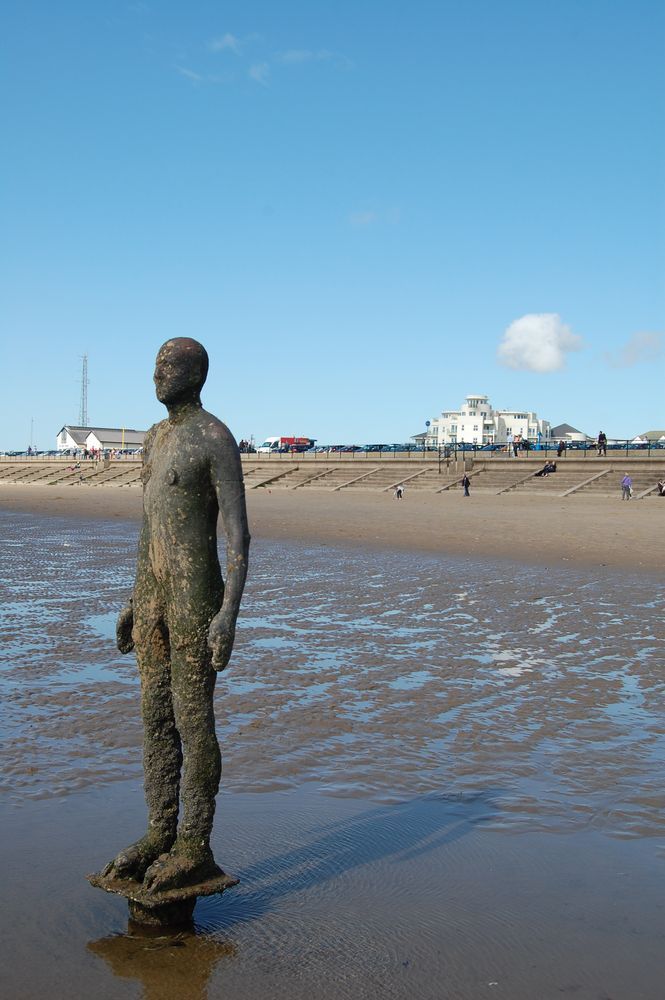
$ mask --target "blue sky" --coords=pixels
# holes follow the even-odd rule
[[[145,428],[163,415],[150,382],[155,351],[170,336],[193,336],[208,346],[212,367],[203,402],[241,436],[303,433],[327,442],[404,441],[443,409],[457,407],[468,392],[488,393],[495,406],[535,409],[544,418],[619,437],[665,426],[664,388],[664,7],[660,0],[421,0],[409,5],[388,0],[173,2],[7,0],[3,7],[1,212],[2,216],[2,447],[27,447],[33,417],[35,445],[51,448],[60,425],[78,421],[80,355],[89,355],[89,415],[91,424]]]

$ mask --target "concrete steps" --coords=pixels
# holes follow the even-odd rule
[[[51,474],[44,478],[43,482],[47,485],[68,485],[72,482],[79,483],[81,475],[85,472],[90,473],[91,470],[94,475],[94,468],[85,470],[83,466],[79,469],[73,469],[69,468],[61,469],[55,469]]]
[[[513,466],[484,469],[470,473],[471,485],[470,490],[482,493],[496,494],[513,489],[527,477],[530,478],[537,469],[531,470],[525,465],[515,463]]]
[[[579,470],[567,471],[558,471],[550,474],[546,478],[533,476],[515,487],[514,492],[538,495],[561,495],[567,491],[576,489],[586,479]]]
[[[297,470],[298,466],[276,463],[272,467],[268,465],[259,465],[254,467],[245,465],[243,467],[243,476],[246,488],[251,489],[266,487],[271,488],[279,484],[284,477],[288,476],[290,472]]]
[[[19,480],[22,475],[25,475],[27,471],[25,464],[17,465],[19,464],[6,468],[3,466],[0,471],[0,483],[6,483]]]
[[[457,477],[447,472],[444,465],[440,474],[437,467],[430,467],[415,475],[407,476],[402,480],[406,491],[431,492],[436,492],[453,482]]]
[[[414,474],[426,471],[410,468],[397,468],[386,465],[375,468],[370,475],[351,483],[345,487],[343,491],[385,490],[399,483],[404,483],[405,488],[409,488],[411,483],[415,482]],[[361,475],[361,470],[357,471],[356,475]]]
[[[305,479],[299,484],[298,488],[306,490],[330,490],[334,489],[345,482],[354,474],[345,467],[334,467],[323,472],[323,470],[312,470],[309,477]]]
[[[138,467],[130,468],[126,469],[119,477],[113,481],[113,485],[121,487],[134,486],[141,485],[141,467],[139,464]]]
[[[604,476],[584,486],[571,496],[589,496],[593,495],[612,496],[621,497],[621,481],[626,470],[628,471],[633,481],[633,492],[634,498],[648,490],[655,491],[657,482],[665,477],[665,469],[656,469],[652,468],[638,469],[627,467],[625,471],[611,470]]]

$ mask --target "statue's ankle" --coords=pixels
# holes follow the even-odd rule
[[[171,850],[172,853],[184,858],[186,858],[197,864],[206,863],[214,863],[214,859],[209,842],[209,835],[203,835],[190,832],[179,832]]]

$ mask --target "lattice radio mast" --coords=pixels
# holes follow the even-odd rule
[[[81,388],[79,416],[79,426],[84,427],[88,427],[88,395],[87,391],[89,382],[88,377],[88,354],[83,354],[82,359]]]

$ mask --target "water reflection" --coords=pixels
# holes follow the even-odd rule
[[[151,932],[130,922],[126,934],[109,936],[87,944],[88,950],[105,961],[117,978],[139,981],[143,990],[143,1000],[207,1000],[210,979],[218,963],[235,956],[238,950],[234,944],[193,930],[171,935]]]

